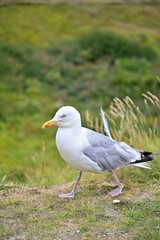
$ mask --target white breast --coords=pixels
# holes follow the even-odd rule
[[[86,129],[81,127],[80,131],[77,131],[77,129],[63,128],[59,128],[56,135],[56,142],[58,150],[64,160],[72,167],[80,171],[91,172],[102,172],[101,168],[99,167],[97,163],[93,161],[83,154],[83,150],[85,146],[87,147],[88,143],[89,145],[86,135]]]

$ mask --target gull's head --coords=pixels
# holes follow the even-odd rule
[[[48,121],[43,124],[42,128],[46,128],[52,126],[50,125],[55,125],[62,128],[67,128],[72,127],[81,126],[81,121],[80,114],[74,107],[68,106],[63,106],[65,107],[61,107],[56,113],[52,120]]]

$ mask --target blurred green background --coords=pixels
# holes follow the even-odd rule
[[[141,95],[149,91],[158,97],[160,92],[160,81],[158,77],[160,70],[160,5],[156,4],[142,5],[112,4],[98,4],[106,1],[81,1],[81,4],[65,1],[62,5],[61,1],[55,1],[57,4],[50,4],[46,1],[38,1],[42,4],[35,4],[35,1],[8,1],[1,1],[0,12],[0,166],[0,182],[18,182],[33,185],[44,185],[57,184],[69,181],[75,177],[77,173],[65,164],[59,155],[54,140],[57,128],[41,129],[42,124],[53,117],[57,109],[64,105],[71,105],[77,108],[82,114],[83,125],[87,125],[85,114],[87,108],[94,119],[99,113],[100,104],[107,111],[113,98],[123,98],[128,95],[146,114],[146,126],[152,128],[157,114],[153,106],[149,106],[149,113]],[[159,134],[154,136],[154,142],[159,141]],[[138,149],[137,138],[134,144]],[[146,146],[145,142],[142,147]],[[126,1],[118,1],[123,3]],[[145,1],[150,3],[153,1]],[[157,134],[159,133],[156,127]]]

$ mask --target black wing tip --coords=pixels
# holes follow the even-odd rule
[[[145,156],[150,156],[148,155],[155,156],[160,156],[160,154],[147,151],[140,151],[141,154]]]
[[[153,156],[160,156],[160,154],[155,154],[151,152],[145,151],[140,151],[141,155],[141,159],[140,160],[136,160],[136,161],[129,164],[133,165],[139,163],[147,162],[150,161],[155,160],[157,159]]]

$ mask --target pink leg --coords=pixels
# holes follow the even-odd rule
[[[81,177],[82,173],[82,171],[79,171],[79,174],[78,174],[76,182],[74,187],[71,193],[65,194],[58,195],[60,196],[58,197],[65,198],[73,198],[76,192],[76,188],[79,181]]]
[[[110,172],[113,177],[115,178],[116,182],[119,186],[119,187],[107,193],[109,194],[113,197],[114,196],[116,196],[120,194],[121,193],[122,193],[123,186],[121,182],[120,184],[120,182],[116,176],[114,172],[110,171],[112,172]]]

